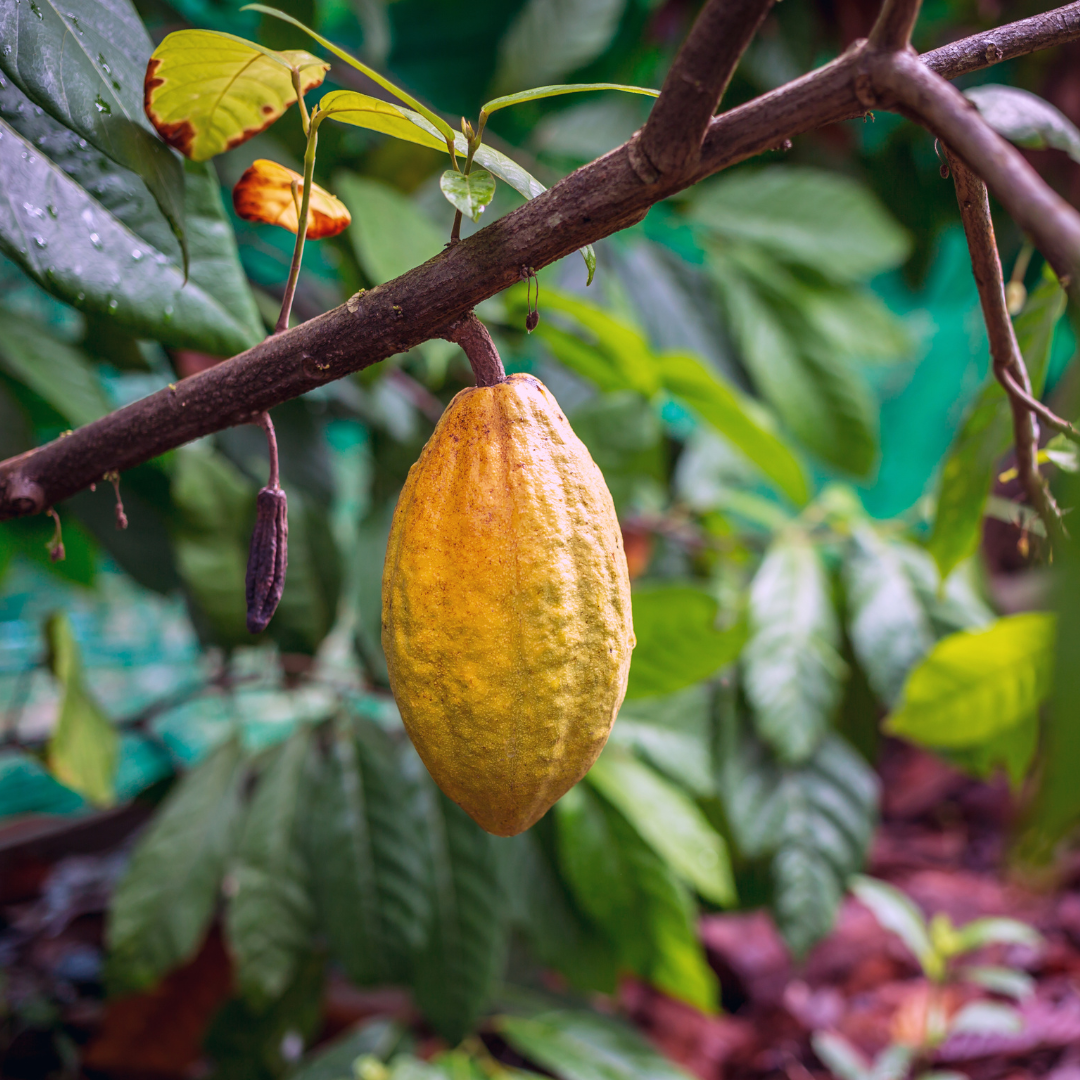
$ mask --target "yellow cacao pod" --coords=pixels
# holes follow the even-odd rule
[[[628,573],[618,521],[602,475],[547,389],[533,376],[518,374],[495,386],[465,389],[453,399],[409,474],[393,517],[383,577],[382,638],[394,695],[408,733],[434,780],[488,832],[509,837],[526,829],[586,773],[602,749],[624,696],[634,641]]]

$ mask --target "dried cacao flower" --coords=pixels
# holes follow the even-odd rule
[[[257,519],[252,537],[246,576],[247,628],[251,634],[261,633],[267,626],[277,607],[282,595],[287,570],[287,543],[288,531],[286,494],[280,487],[264,487],[257,495]]]

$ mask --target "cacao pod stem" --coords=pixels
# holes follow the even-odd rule
[[[287,546],[288,530],[286,493],[279,487],[279,468],[276,435],[268,413],[263,412],[258,420],[266,432],[270,459],[269,484],[258,492],[256,524],[252,536],[246,578],[247,626],[250,633],[257,634],[264,630],[275,612],[283,592],[287,567]]]
[[[438,336],[458,344],[465,353],[473,370],[477,387],[489,387],[498,385],[506,381],[506,373],[497,350],[486,328],[471,310],[466,316],[452,323]]]

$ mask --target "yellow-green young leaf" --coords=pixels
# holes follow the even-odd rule
[[[393,104],[355,91],[339,90],[328,92],[320,101],[315,118],[317,123],[328,117],[340,122],[378,132],[448,153],[445,140],[414,122],[411,117],[418,115]]]
[[[608,83],[590,83],[586,84],[559,84],[536,87],[516,93],[489,100],[482,108],[482,114],[489,114],[500,109],[520,103],[551,97],[592,91],[613,90],[656,98],[660,92],[653,89],[624,84]]]
[[[495,192],[495,180],[493,175],[484,168],[472,170],[468,175],[452,170],[445,170],[440,179],[440,188],[447,200],[460,212],[469,216],[474,222],[478,221],[485,208],[493,199]]]
[[[1055,616],[1045,613],[1029,613],[1001,618],[984,629],[958,632],[941,640],[907,679],[899,707],[886,721],[886,731],[924,745],[943,748],[972,747],[987,741],[1029,718],[1050,693],[1055,629]]]
[[[292,76],[293,68],[299,72],[303,93],[320,85],[330,65],[302,49],[274,52],[235,36],[206,30],[181,30],[168,35],[153,53],[146,72],[144,105],[148,117],[164,140],[192,160],[204,161],[244,142],[276,121],[297,98]]]
[[[299,206],[304,178],[292,170],[267,159],[258,159],[248,168],[234,187],[233,202],[237,214],[246,220],[280,226],[295,234],[298,230]],[[351,219],[349,211],[341,201],[314,182],[310,192],[306,238],[312,241],[337,235],[349,226]]]
[[[78,650],[70,624],[64,614],[56,613],[47,620],[46,627],[50,668],[63,687],[63,696],[57,722],[47,748],[47,759],[50,770],[59,781],[97,805],[106,806],[114,801],[114,780],[118,757],[118,736],[114,728],[84,687]]]

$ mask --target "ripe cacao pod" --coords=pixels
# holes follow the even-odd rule
[[[601,473],[546,388],[533,376],[517,374],[494,386],[465,389],[453,399],[409,474],[393,517],[383,577],[382,638],[394,695],[411,740],[438,785],[488,832],[509,837],[526,829],[586,773],[602,749],[624,697],[634,640],[628,574],[618,521]]]

